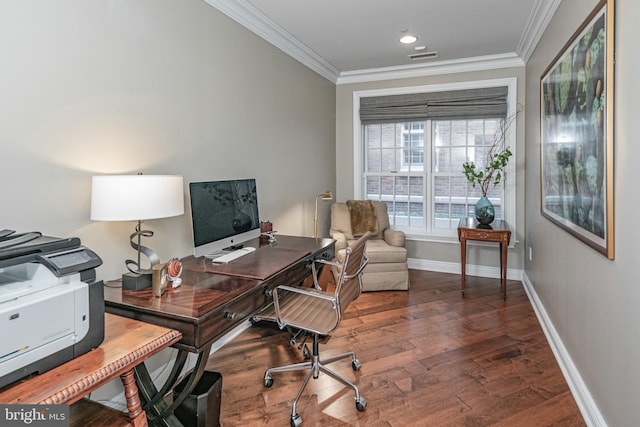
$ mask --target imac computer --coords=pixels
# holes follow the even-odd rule
[[[214,258],[230,251],[237,250],[243,247],[243,242],[260,236],[260,226],[258,209],[257,190],[255,179],[238,179],[222,181],[194,182],[189,184],[194,244],[194,253],[196,257],[205,256]]]

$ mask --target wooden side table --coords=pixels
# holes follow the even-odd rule
[[[464,296],[466,273],[466,246],[467,240],[490,242],[494,242],[499,243],[500,249],[500,256],[501,288],[504,300],[506,299],[507,261],[507,257],[508,247],[511,236],[511,230],[507,222],[502,220],[495,220],[488,226],[480,225],[475,218],[466,218],[460,220],[457,231],[461,249],[461,283],[462,295]]]
[[[116,425],[113,410],[82,399],[87,395],[115,378],[120,377],[124,385],[128,411],[126,425],[136,426],[147,426],[146,414],[142,409],[133,373],[134,367],[142,363],[150,357],[180,340],[182,335],[178,331],[106,313],[105,318],[105,339],[99,347],[44,373],[16,383],[0,390],[0,403],[9,404],[74,404],[71,408],[71,425],[89,425],[78,417],[82,416],[80,408],[89,408],[92,414],[91,425]]]

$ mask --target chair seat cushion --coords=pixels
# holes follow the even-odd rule
[[[337,310],[330,300],[316,298],[302,294],[279,289],[278,292],[281,318],[286,324],[295,328],[299,328],[315,332],[324,335],[328,334],[337,328],[339,321]],[[254,317],[254,320],[264,320],[276,322],[277,318],[274,305],[270,305]]]
[[[381,263],[407,263],[407,250],[403,247],[397,247],[387,244],[384,240],[376,239],[370,239],[367,244],[367,248],[366,252],[369,259],[369,265]],[[343,262],[345,254],[344,249],[337,252],[336,257],[339,262]]]

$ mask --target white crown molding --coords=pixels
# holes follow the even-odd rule
[[[424,63],[399,66],[341,72],[331,64],[297,39],[245,0],[203,0],[209,4],[301,63],[335,84],[345,84],[456,73],[525,66],[559,4],[562,0],[537,0],[522,37],[515,52],[503,54]]]
[[[245,0],[203,0],[206,2],[273,45],[285,53],[330,81],[335,83],[339,75],[339,71],[331,64],[317,54]]]
[[[525,64],[528,61],[552,18],[561,1],[562,0],[537,0],[528,21],[520,41],[516,49],[517,54],[521,57]]]
[[[426,63],[389,67],[342,72],[336,83],[336,85],[356,83],[427,76],[496,69],[516,67],[521,67],[525,65],[521,58],[513,52],[508,54],[492,55]]]

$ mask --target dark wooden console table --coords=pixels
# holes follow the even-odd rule
[[[270,291],[279,285],[302,283],[310,274],[310,264],[313,259],[332,259],[335,255],[335,241],[331,239],[288,236],[277,236],[277,241],[271,245],[258,239],[246,242],[246,246],[255,246],[257,250],[224,266],[216,265],[204,257],[188,257],[183,260],[182,287],[168,290],[160,297],[153,297],[151,287],[140,291],[123,290],[119,287],[106,287],[105,292],[105,311],[181,331],[183,337],[175,346],[179,350],[167,382],[159,388],[155,386],[145,365],[140,365],[135,369],[137,381],[150,424],[169,426],[182,425],[172,413],[191,392],[202,375],[213,343],[261,309],[272,303]],[[197,354],[197,361],[182,391],[169,406],[162,397],[173,389],[186,362],[189,353]]]
[[[146,414],[142,409],[133,373],[134,367],[160,351],[177,342],[182,337],[177,331],[105,313],[105,339],[99,347],[46,372],[15,383],[0,391],[0,404],[73,404],[70,409],[72,426],[99,425],[103,426],[130,425],[138,427],[147,425]],[[123,382],[128,411],[128,416],[82,398],[119,376]]]
[[[506,300],[507,262],[508,247],[511,236],[511,230],[506,221],[500,220],[495,220],[488,226],[480,225],[475,218],[467,218],[460,220],[457,231],[461,249],[461,281],[462,295],[464,296],[466,274],[466,244],[468,240],[491,242],[499,243],[500,251],[500,264],[501,286],[504,300]]]

